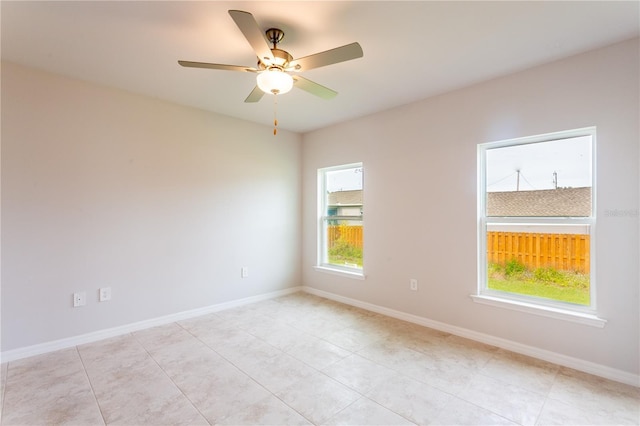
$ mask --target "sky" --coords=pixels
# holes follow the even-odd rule
[[[517,191],[518,169],[520,172],[519,191],[531,190],[554,189],[554,172],[557,173],[557,187],[588,187],[592,186],[591,169],[591,136],[583,136],[574,138],[492,149],[486,150],[487,192],[508,191]]]
[[[590,187],[592,183],[591,173],[592,169],[591,136],[584,136],[567,139],[490,149],[486,151],[487,171],[487,192],[510,191],[516,191],[518,187],[518,170],[519,172],[519,191],[550,189],[555,189],[554,176],[555,171],[558,188],[569,187]],[[327,188],[328,192],[362,189],[363,181],[362,167],[350,169],[333,171],[327,174]]]
[[[362,166],[350,169],[333,171],[327,173],[327,191],[329,192],[353,190],[358,190],[363,188],[363,171]]]

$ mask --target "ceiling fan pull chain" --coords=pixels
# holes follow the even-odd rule
[[[274,128],[273,132],[274,136],[277,135],[277,124],[278,126],[277,117],[277,95],[278,94],[274,93]]]

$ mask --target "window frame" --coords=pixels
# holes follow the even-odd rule
[[[364,166],[362,162],[352,163],[334,166],[319,168],[317,174],[317,254],[315,269],[322,272],[326,272],[351,278],[360,279],[365,279],[364,271],[365,269],[364,247],[363,250],[362,268],[351,267],[347,266],[332,264],[328,262],[327,235],[327,225],[330,220],[342,220],[340,219],[355,221],[359,220],[362,224],[363,230],[363,240],[364,238],[364,215],[362,211],[364,208]],[[327,210],[328,197],[327,186],[327,174],[331,172],[357,168],[362,169],[363,177],[362,181],[363,201],[361,209],[362,214],[359,216],[329,216],[326,214]]]
[[[596,127],[584,128],[479,144],[477,148],[478,170],[477,224],[478,234],[478,262],[476,294],[471,297],[477,302],[580,322],[602,327],[605,321],[597,317],[597,298],[595,249],[596,209]],[[589,217],[547,217],[487,216],[486,212],[487,204],[486,177],[487,173],[486,154],[487,150],[567,139],[584,136],[591,136],[591,211]],[[589,255],[590,259],[590,302],[588,306],[496,290],[488,288],[487,257],[487,226],[492,224],[499,225],[587,225],[589,229],[590,241]]]

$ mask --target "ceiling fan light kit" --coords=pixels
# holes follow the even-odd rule
[[[203,68],[257,73],[256,86],[246,99],[244,103],[251,103],[258,102],[265,93],[276,95],[284,94],[290,91],[294,85],[300,89],[324,99],[330,99],[336,96],[337,92],[297,75],[292,76],[290,72],[304,71],[354,59],[362,57],[364,52],[358,43],[353,43],[297,59],[293,58],[288,52],[277,48],[277,44],[284,38],[284,32],[277,28],[269,28],[263,33],[252,14],[244,11],[234,10],[229,10],[230,15],[257,55],[258,61],[256,68],[241,66],[210,63],[203,62],[177,61],[181,66],[195,68]],[[271,42],[274,48],[270,48],[267,42]],[[274,118],[274,127],[278,121]]]
[[[293,78],[287,73],[276,67],[272,67],[258,74],[257,79],[257,85],[263,92],[278,95],[284,94],[290,91],[293,86]]]

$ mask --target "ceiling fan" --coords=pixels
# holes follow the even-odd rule
[[[336,96],[337,92],[312,81],[292,73],[305,71],[362,57],[363,53],[361,46],[356,42],[301,58],[295,59],[286,51],[277,48],[277,44],[284,38],[284,32],[279,28],[269,28],[264,34],[251,13],[238,10],[229,10],[230,15],[257,55],[258,61],[256,67],[197,62],[178,60],[179,65],[186,67],[201,68],[257,73],[257,85],[247,97],[244,102],[257,102],[263,97],[264,93],[282,94],[288,92],[293,86],[325,99],[330,99]],[[268,42],[272,43],[273,49],[269,46]]]

